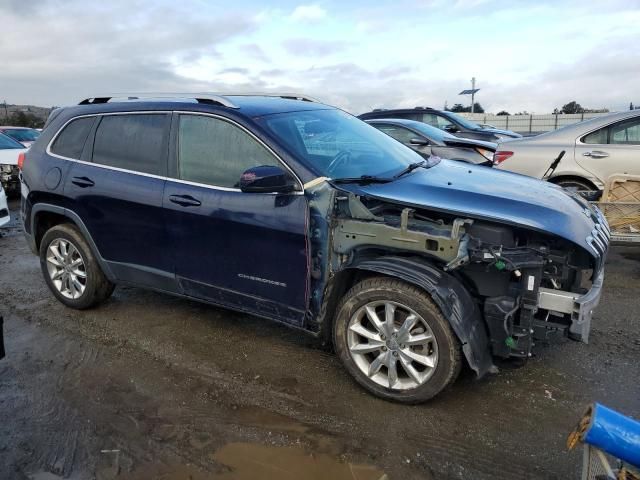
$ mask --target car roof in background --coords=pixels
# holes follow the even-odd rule
[[[528,141],[537,140],[543,141],[548,138],[562,137],[566,136],[570,138],[576,137],[598,129],[621,120],[631,119],[640,116],[640,110],[627,111],[617,112],[606,115],[596,117],[579,122],[567,125],[555,130],[532,137],[526,137],[516,140],[523,143]]]
[[[9,143],[10,144],[17,149],[20,148],[24,149],[25,147],[24,145],[19,142],[8,135],[5,134],[0,132],[0,140],[2,140],[2,143],[5,144]],[[1,147],[0,145],[0,149],[5,149]]]
[[[30,127],[14,126],[0,126],[0,130],[10,129],[13,130],[35,130],[35,129]]]

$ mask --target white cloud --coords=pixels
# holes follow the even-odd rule
[[[321,7],[315,4],[309,5],[301,5],[295,8],[290,17],[291,20],[302,22],[315,22],[319,21],[323,19],[327,16],[327,12]]]

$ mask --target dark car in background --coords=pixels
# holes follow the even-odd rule
[[[366,122],[413,149],[418,153],[426,157],[433,155],[443,158],[488,166],[493,166],[493,156],[497,147],[496,143],[456,137],[447,132],[418,121],[401,119],[380,119],[378,120],[367,120]]]
[[[320,103],[263,95],[185,95],[162,98],[98,97],[52,112],[47,129],[21,159],[21,215],[28,244],[39,257],[44,280],[55,297],[69,308],[86,309],[108,299],[117,283],[154,289],[278,321],[332,343],[346,370],[368,391],[386,399],[415,404],[435,396],[454,381],[465,362],[480,376],[495,370],[492,357],[530,358],[534,344],[555,334],[587,342],[592,313],[600,297],[610,230],[598,209],[552,184],[513,173],[431,157],[426,159],[375,128],[338,109]],[[258,351],[253,358],[258,369],[261,356]]]
[[[26,147],[31,146],[39,136],[41,132],[33,128],[25,127],[4,126],[0,126],[0,133],[8,136],[14,139],[19,142]]]
[[[416,108],[398,109],[379,109],[359,115],[360,120],[368,120],[386,118],[395,118],[419,121],[448,132],[458,137],[494,142],[515,138],[519,138],[523,136],[511,131],[492,128],[485,128],[454,113],[449,111],[442,111],[427,107],[414,107]]]

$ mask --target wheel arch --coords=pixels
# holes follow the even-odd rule
[[[476,373],[480,377],[495,369],[490,352],[490,345],[483,318],[474,300],[464,286],[455,278],[439,269],[422,258],[410,257],[386,256],[378,258],[365,260],[348,267],[345,271],[351,273],[351,279],[354,283],[368,276],[381,275],[396,278],[416,286],[426,291],[431,296],[443,315],[448,321],[462,345],[463,352],[469,365]]]
[[[80,232],[88,244],[94,256],[97,260],[102,270],[109,281],[114,282],[115,278],[108,264],[101,255],[90,233],[81,218],[73,211],[58,205],[42,203],[38,203],[32,207],[30,227],[31,231],[34,250],[37,253],[40,247],[40,243],[45,233],[51,228],[57,225],[68,223],[73,225],[80,230]]]
[[[560,174],[549,179],[549,182],[556,184],[558,184],[563,181],[578,181],[592,187],[592,190],[599,190],[599,187],[592,181],[582,176],[576,175],[564,174]]]

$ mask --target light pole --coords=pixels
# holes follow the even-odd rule
[[[475,93],[476,93],[481,89],[475,87],[476,80],[474,76],[473,78],[472,76],[471,83],[472,88],[470,89],[464,90],[459,93],[459,95],[471,95],[471,113],[475,113]]]

